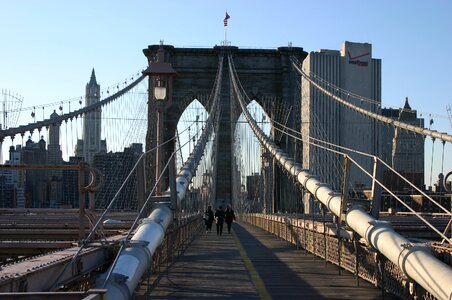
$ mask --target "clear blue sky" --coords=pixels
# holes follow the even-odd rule
[[[434,115],[433,129],[451,133],[452,129],[447,117],[446,105],[452,105],[452,95],[448,88],[452,86],[452,60],[449,55],[452,51],[452,2],[444,0],[432,1],[399,0],[367,1],[303,1],[299,0],[283,1],[243,0],[195,1],[191,0],[139,1],[62,1],[58,0],[22,1],[0,0],[2,15],[0,19],[0,87],[12,90],[23,96],[25,107],[82,96],[92,68],[95,68],[98,81],[103,87],[123,81],[147,65],[142,49],[163,39],[165,43],[180,47],[211,47],[220,43],[224,38],[223,18],[227,9],[230,16],[227,39],[235,46],[251,48],[275,48],[292,42],[293,46],[303,47],[308,52],[322,48],[339,50],[343,41],[367,42],[373,45],[373,57],[382,59],[382,95],[384,107],[397,107],[403,105],[404,97],[409,97],[411,106],[425,116]],[[446,145],[446,172],[452,170],[452,145]],[[431,142],[426,142],[426,174],[430,170]],[[441,160],[440,143],[435,144],[437,160]],[[27,112],[22,123],[33,121]],[[435,163],[434,175],[439,171],[439,163]]]

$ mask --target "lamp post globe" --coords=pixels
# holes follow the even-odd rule
[[[168,106],[171,105],[172,95],[172,78],[178,74],[176,72],[172,67],[170,63],[165,62],[165,54],[162,44],[157,51],[154,59],[149,61],[149,67],[142,73],[150,77],[150,92],[149,96],[150,100],[154,100],[157,113],[156,145],[157,146],[155,166],[156,165],[155,177],[156,183],[156,195],[159,196],[162,194],[162,181],[163,147],[162,145],[163,141],[163,113]]]

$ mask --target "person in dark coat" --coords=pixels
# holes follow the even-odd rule
[[[217,230],[217,235],[221,236],[222,234],[223,226],[225,215],[225,213],[221,205],[216,211],[215,213],[215,217]]]
[[[231,233],[231,229],[233,221],[235,221],[235,217],[234,212],[230,206],[228,205],[226,210],[225,213],[225,221],[227,224],[228,231],[229,235]]]
[[[214,214],[212,210],[212,206],[211,208],[210,204],[204,214],[204,216],[203,218],[205,223],[206,229],[206,233],[211,231],[212,226],[214,218]]]

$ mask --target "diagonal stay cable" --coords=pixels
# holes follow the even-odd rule
[[[452,244],[452,240],[447,237],[441,232],[432,225],[424,218],[413,209],[390,190],[385,186],[379,180],[375,179],[375,182],[379,185],[398,201],[400,203],[413,213],[434,231],[444,239],[448,241],[451,245]],[[348,155],[348,159],[356,165],[363,172],[370,177],[372,177],[372,175],[349,156]]]
[[[311,140],[344,150],[354,153],[369,157],[376,159],[382,163],[386,167],[394,173],[403,180],[414,189],[428,199],[447,214],[452,216],[452,213],[439,203],[411,182],[381,159],[380,157],[339,145],[318,139],[308,136],[308,140],[302,138],[298,136],[290,134],[287,131],[285,134],[293,138],[301,141],[337,154],[341,154],[346,155],[346,153],[329,148],[321,146],[310,141]],[[277,125],[285,128],[286,130],[291,131],[298,135],[302,135],[294,130],[285,126],[271,119]],[[279,131],[284,133],[284,131],[276,127],[274,128]],[[369,175],[371,179],[374,177]]]
[[[73,265],[76,259],[80,254],[85,247],[86,247],[93,236],[98,227],[105,217],[105,216],[110,210],[113,206],[117,199],[121,191],[129,180],[140,162],[144,157],[147,154],[168,143],[174,139],[174,137],[161,144],[147,151],[140,156],[132,169],[129,173],[127,177],[124,181],[107,207],[99,218],[94,226],[91,230],[86,239],[82,240],[81,245],[77,251],[74,255],[70,263],[66,265],[57,277],[54,282],[50,289],[51,291],[58,285],[58,281],[64,273],[68,267]]]

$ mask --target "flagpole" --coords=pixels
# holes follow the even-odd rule
[[[228,20],[230,17],[227,12],[227,10],[225,16],[224,20],[225,34],[225,36],[224,45],[227,46],[227,32]]]

